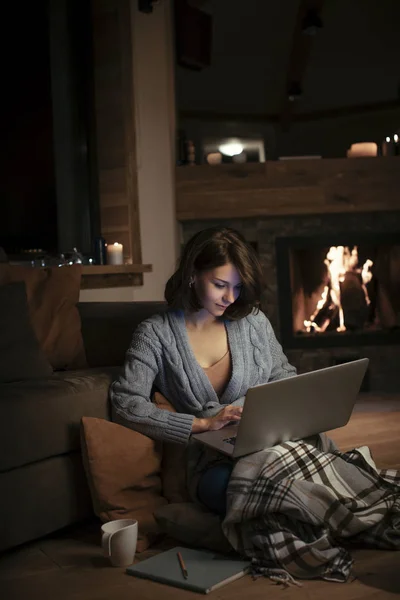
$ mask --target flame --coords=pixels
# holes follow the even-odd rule
[[[367,289],[366,284],[370,282],[373,276],[371,269],[373,262],[369,259],[366,260],[362,268],[358,268],[358,247],[355,245],[351,251],[349,247],[339,246],[331,246],[324,261],[329,274],[329,284],[325,286],[314,312],[308,319],[303,321],[307,332],[315,331],[320,332],[325,331],[330,322],[330,317],[326,317],[322,325],[318,325],[315,321],[316,317],[324,307],[333,308],[337,307],[339,318],[339,325],[336,330],[339,332],[345,331],[344,316],[343,308],[341,304],[341,283],[343,283],[347,272],[355,272],[361,274],[362,287],[367,305],[371,304]]]
[[[320,332],[324,330],[313,321],[325,304],[327,300],[329,291],[329,286],[325,286],[320,299],[317,304],[315,312],[310,316],[310,320],[305,320],[304,323],[307,331],[309,332],[313,330]]]
[[[373,265],[373,261],[369,259],[367,259],[362,268],[361,274],[362,280],[362,288],[364,292],[365,298],[367,305],[369,305],[371,301],[369,297],[368,292],[366,286],[366,284],[370,282],[373,276],[372,271],[371,273],[370,269]]]

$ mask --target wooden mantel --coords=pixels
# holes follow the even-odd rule
[[[176,207],[178,221],[202,219],[315,214],[349,213],[400,210],[400,157],[372,157],[367,158],[311,159],[279,161],[270,161],[263,163],[235,164],[211,166],[176,167],[177,202]]]

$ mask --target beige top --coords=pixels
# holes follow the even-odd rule
[[[213,365],[207,368],[203,368],[205,373],[219,398],[225,389],[229,381],[231,373],[231,357],[229,349],[226,354],[218,361]]]

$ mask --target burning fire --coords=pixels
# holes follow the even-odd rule
[[[365,297],[366,304],[370,305],[370,300],[367,289],[366,284],[370,282],[373,276],[371,269],[373,262],[367,258],[361,270],[358,266],[358,247],[356,246],[350,251],[349,247],[339,246],[332,246],[329,250],[324,261],[329,274],[328,281],[324,288],[315,310],[308,320],[304,320],[304,325],[307,332],[322,332],[326,330],[330,322],[332,315],[338,311],[339,321],[338,332],[345,331],[343,308],[341,302],[341,285],[344,281],[347,272],[353,272],[360,275],[362,283],[362,287]],[[316,318],[324,308],[326,316],[318,326]]]

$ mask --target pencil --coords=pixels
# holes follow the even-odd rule
[[[187,579],[188,577],[188,572],[187,570],[181,554],[180,552],[177,552],[177,555],[178,559],[182,572],[184,578]]]

